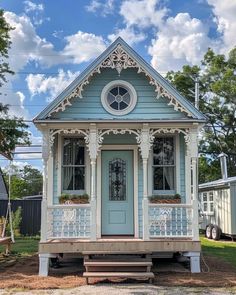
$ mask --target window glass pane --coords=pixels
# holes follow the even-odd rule
[[[127,106],[127,104],[123,102],[119,102],[121,103],[119,104],[120,110],[122,110],[126,108]]]
[[[64,139],[63,154],[63,164],[66,165],[72,165],[73,163],[73,144],[71,139],[70,138],[66,139],[68,138]]]
[[[78,165],[84,165],[84,146],[82,146],[82,142],[80,140],[76,140],[78,141],[75,141],[74,150],[75,148],[75,163],[73,164]]]
[[[213,201],[213,192],[210,192],[209,195],[209,201]]]
[[[118,158],[109,162],[109,200],[114,201],[125,201],[126,199],[126,161]]]
[[[153,172],[153,189],[156,190],[164,190],[163,173],[163,167],[154,167]]]
[[[118,103],[116,101],[114,102],[110,105],[113,109],[118,110]]]
[[[210,212],[214,212],[214,207],[213,203],[210,203]]]
[[[207,193],[203,193],[203,201],[207,201]]]
[[[165,190],[174,190],[174,167],[164,167],[163,170],[164,182],[164,186]]]
[[[174,141],[173,137],[168,137],[163,139],[163,164],[166,165],[174,165]]]
[[[153,145],[153,164],[156,165],[162,165],[163,163],[163,138],[156,138]]]
[[[77,190],[84,190],[85,184],[84,186],[85,174],[85,168],[83,167],[75,167],[74,170],[74,188],[72,189]]]
[[[207,212],[207,203],[203,203],[203,211],[206,212]]]
[[[127,90],[125,88],[121,87],[119,87],[119,94],[122,96],[127,93]]]
[[[63,167],[63,190],[73,190],[73,167]]]
[[[114,88],[109,91],[115,96],[118,95],[118,87],[114,87]]]

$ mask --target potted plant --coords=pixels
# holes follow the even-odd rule
[[[157,203],[172,204],[181,203],[181,196],[180,194],[177,194],[173,195],[154,195],[149,197],[149,202],[152,203]]]
[[[61,204],[65,204],[66,202],[74,204],[85,204],[89,203],[89,195],[87,194],[77,195],[79,194],[62,194],[59,198],[59,203]]]

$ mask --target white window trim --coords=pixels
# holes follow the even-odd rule
[[[214,200],[215,198],[214,191],[203,191],[205,192],[201,192],[201,206],[202,212],[206,215],[214,215]],[[214,194],[213,195],[213,201],[210,201],[210,193]],[[207,196],[207,200],[205,201],[204,202],[203,195],[206,194]],[[207,210],[204,210],[204,203],[208,204],[207,205]],[[212,203],[213,205],[213,211],[210,210],[211,206],[210,204]]]
[[[175,161],[174,170],[174,183],[175,189],[173,190],[153,190],[153,148],[151,148],[149,155],[149,160],[148,167],[149,165],[148,174],[149,183],[148,188],[148,193],[150,196],[153,195],[175,195],[176,193],[180,194],[180,158],[179,160],[180,155],[179,150],[180,152],[179,143],[179,135],[165,134],[159,134],[155,137],[173,137],[174,141],[174,153],[175,153],[174,157]]]
[[[59,134],[58,143],[58,174],[57,179],[58,181],[57,186],[57,190],[58,198],[62,193],[75,194],[81,194],[88,193],[86,194],[90,195],[90,187],[89,183],[90,179],[90,166],[89,155],[85,144],[85,189],[83,190],[63,190],[62,183],[62,173],[63,153],[63,142],[64,138],[73,138],[73,137],[77,138],[79,137],[75,135],[66,136],[60,135]],[[84,138],[80,137],[79,138],[83,139]]]
[[[102,105],[106,111],[113,115],[121,116],[129,113],[135,108],[137,101],[137,94],[135,89],[129,82],[122,80],[114,80],[107,84],[103,89],[101,95],[101,101]],[[107,101],[107,96],[109,91],[116,86],[122,86],[128,90],[130,95],[131,100],[130,104],[126,109],[122,110],[115,110],[111,107],[110,106]]]

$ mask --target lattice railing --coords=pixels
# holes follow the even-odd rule
[[[89,204],[81,204],[79,205],[56,205],[48,207],[47,212],[47,239],[56,238],[90,238],[90,218],[91,210]]]
[[[150,238],[181,237],[193,237],[193,209],[192,205],[180,204],[149,204],[149,234]]]

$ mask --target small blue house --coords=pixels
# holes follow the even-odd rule
[[[173,86],[160,75],[130,47],[119,37],[47,107],[34,119],[34,123],[43,135],[44,191],[43,190],[41,237],[39,249],[40,261],[40,275],[48,275],[48,259],[60,253],[76,253],[82,255],[146,253],[150,255],[154,253],[178,252],[190,258],[192,272],[199,272],[200,243],[198,233],[197,184],[198,133],[205,121],[205,117],[192,104],[179,94]]]

